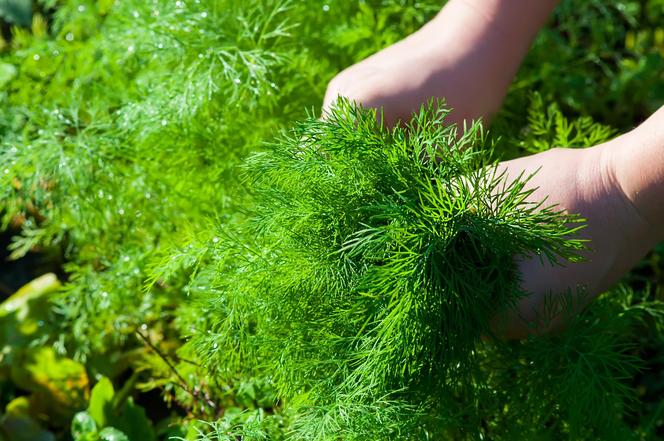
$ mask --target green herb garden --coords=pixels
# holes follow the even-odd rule
[[[570,318],[565,330],[512,342],[494,337],[489,323],[495,310],[514,304],[522,295],[513,256],[535,254],[547,261],[576,260],[585,243],[572,237],[585,221],[542,204],[528,204],[528,175],[507,184],[493,163],[558,146],[591,147],[635,126],[664,102],[664,2],[660,0],[564,0],[532,46],[499,114],[487,130],[478,121],[464,130],[445,121],[453,110],[434,100],[397,129],[384,127],[376,113],[341,99],[326,120],[318,119],[327,82],[340,70],[413,32],[439,11],[442,2],[431,0],[181,0],[35,0],[0,0],[0,212],[3,261],[0,265],[0,441],[307,440],[664,440],[664,246],[658,247],[619,284]],[[568,311],[565,303],[552,306],[552,315]]]

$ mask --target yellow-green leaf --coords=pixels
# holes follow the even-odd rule
[[[11,368],[11,377],[15,384],[21,388],[34,393],[31,397],[31,406],[48,415],[53,423],[64,423],[73,416],[75,412],[83,409],[87,401],[89,384],[87,374],[84,366],[73,360],[58,356],[51,347],[38,347],[20,351],[16,356]]]
[[[99,428],[102,428],[108,426],[113,416],[113,399],[115,392],[111,382],[107,377],[102,377],[92,390],[88,410],[88,412]]]

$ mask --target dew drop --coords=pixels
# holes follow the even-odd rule
[[[203,12],[199,15],[203,18],[207,18],[208,14],[208,13],[204,11],[205,12]]]
[[[9,169],[4,169],[4,174],[8,174],[9,173]]]
[[[134,10],[132,13],[132,16],[135,18],[139,18],[140,16],[139,12]]]
[[[217,237],[215,237],[212,239],[213,243],[217,243],[219,242],[219,238]]]
[[[325,12],[328,12],[330,10],[330,6],[327,4],[326,4],[322,6],[322,10]]]
[[[85,5],[79,5],[77,9],[79,13],[85,12],[86,8]]]
[[[158,43],[157,46],[158,49],[163,49],[164,45],[162,43]]]
[[[125,214],[125,210],[121,208],[121,209],[118,210],[118,214],[120,215],[124,215]]]
[[[129,53],[133,53],[135,49],[133,45],[129,45],[131,46],[128,46],[127,50]]]
[[[145,197],[146,199],[150,199],[151,197],[151,195],[148,191],[146,194],[145,192]]]
[[[65,40],[70,42],[74,40],[74,34],[70,32],[65,35]]]
[[[141,329],[145,331],[145,329],[146,331],[148,327],[147,324],[145,324],[145,323],[141,325]]]
[[[235,84],[241,84],[241,80],[238,78],[237,78],[234,80]]]
[[[162,127],[163,126],[167,126],[168,125],[168,121],[165,119],[164,118],[161,122]],[[147,198],[147,195],[146,196]]]
[[[35,54],[33,57],[33,58],[35,61],[39,61],[40,60],[40,56],[39,54]]]
[[[218,343],[215,342],[213,345],[213,349],[217,349],[218,347]]]

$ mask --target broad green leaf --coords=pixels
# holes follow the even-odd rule
[[[134,441],[127,437],[124,433],[117,429],[113,427],[106,427],[99,432],[99,441]]]
[[[25,347],[36,337],[38,332],[44,333],[48,332],[48,321],[50,306],[49,301],[50,295],[60,287],[60,283],[54,274],[48,273],[23,286],[0,305],[0,362],[7,367],[17,364],[13,357],[20,355]]]
[[[98,427],[102,428],[109,425],[113,417],[113,399],[115,392],[111,382],[107,377],[102,377],[92,390],[88,410],[88,412]]]
[[[85,367],[74,360],[58,356],[51,347],[37,347],[20,351],[16,356],[11,368],[11,377],[17,386],[33,393],[31,397],[31,404],[33,408],[49,416],[52,423],[68,421],[76,411],[83,409],[87,400],[89,383]]]
[[[135,404],[130,396],[120,409],[115,409],[118,403],[115,403],[116,395],[111,381],[107,377],[102,377],[92,390],[88,411],[89,414],[99,428],[114,427],[122,431],[124,436],[128,437],[130,441],[149,441],[154,440],[155,436],[150,422],[141,406]]]
[[[77,441],[85,436],[93,433],[97,431],[97,427],[95,421],[87,411],[77,412],[72,421],[71,428],[71,433],[74,440]]]
[[[134,403],[130,396],[124,406],[120,415],[112,424],[122,430],[128,437],[132,441],[151,441],[155,439],[155,435],[150,421],[146,415],[144,408]]]
[[[49,273],[35,279],[22,287],[0,305],[0,318],[12,313],[16,313],[19,320],[24,319],[29,312],[29,308],[30,302],[48,295],[59,289],[61,285],[55,274]],[[0,65],[0,81],[1,83],[2,67],[3,65]]]

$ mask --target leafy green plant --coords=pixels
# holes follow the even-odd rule
[[[442,6],[435,0],[230,1],[42,0],[31,3],[28,19],[0,24],[0,221],[13,263],[0,270],[12,273],[12,286],[0,286],[7,295],[40,274],[53,273],[4,300],[0,315],[0,397],[4,411],[0,424],[0,439],[26,434],[27,439],[181,439],[422,438],[558,439],[660,437],[661,331],[661,251],[653,252],[627,280],[631,287],[606,294],[560,335],[509,344],[490,339],[487,316],[519,297],[510,256],[540,247],[544,258],[571,258],[580,245],[564,235],[572,229],[554,212],[521,205],[526,175],[504,193],[490,169],[495,160],[563,145],[582,147],[602,141],[635,124],[664,100],[661,0],[562,1],[549,26],[538,37],[488,135],[475,125],[458,140],[444,123],[445,111],[425,110],[409,127],[392,132],[377,125],[371,114],[344,104],[334,119],[319,123],[306,110],[318,107],[327,83],[337,71],[416,30]],[[63,377],[79,383],[69,391],[61,387]],[[111,403],[109,412],[98,413],[99,402]],[[430,325],[438,320],[450,324],[442,331]],[[432,292],[449,293],[447,306]],[[136,424],[119,421],[142,412]],[[416,155],[418,141],[429,159]],[[537,224],[531,232],[513,230]]]
[[[589,437],[626,432],[620,409],[631,402],[630,387],[623,383],[640,368],[639,359],[631,355],[642,306],[631,309],[631,300],[604,300],[575,321],[563,336],[535,338],[515,346],[480,337],[492,335],[489,320],[503,308],[513,304],[520,296],[513,261],[514,255],[536,253],[554,262],[564,259],[573,261],[583,243],[572,238],[577,220],[540,204],[526,203],[528,176],[507,184],[496,172],[479,123],[458,134],[455,126],[444,123],[448,111],[433,102],[405,126],[389,130],[377,123],[376,114],[342,102],[325,121],[310,118],[264,152],[250,157],[244,171],[253,184],[255,208],[245,230],[225,236],[254,239],[210,245],[211,267],[197,270],[194,283],[206,283],[211,294],[203,295],[212,333],[191,332],[191,344],[208,367],[231,383],[238,375],[266,377],[273,382],[284,413],[288,415],[292,439],[402,439],[486,437],[513,440],[519,432],[526,440],[554,421],[551,436]],[[565,304],[552,304],[551,314],[566,312]]]
[[[581,117],[571,121],[563,115],[558,106],[554,102],[546,108],[540,95],[534,93],[528,113],[528,127],[526,131],[526,137],[520,141],[520,147],[524,150],[531,153],[538,153],[556,147],[575,147],[594,146],[606,141],[616,134],[615,129],[605,125],[597,124],[588,116]]]

